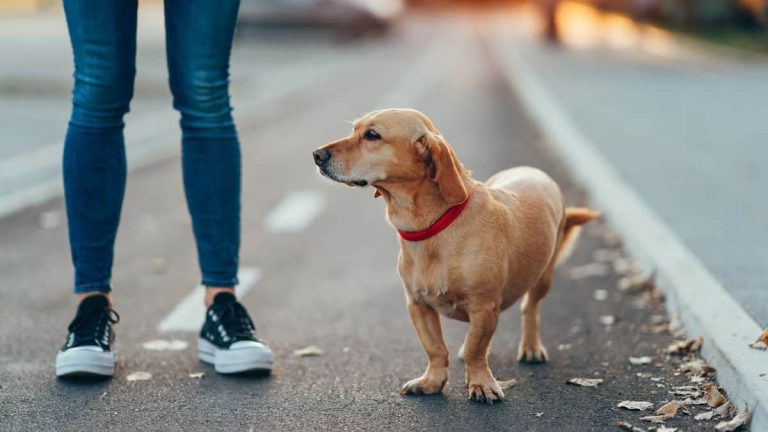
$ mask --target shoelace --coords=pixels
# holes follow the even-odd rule
[[[220,319],[222,325],[231,339],[238,340],[246,339],[249,340],[256,340],[253,333],[255,326],[244,307],[238,302],[233,302],[227,305],[217,308],[216,312]]]
[[[101,347],[107,327],[120,321],[119,313],[106,306],[86,309],[78,311],[77,315],[68,328],[69,332],[75,335],[75,342],[82,340],[95,340]]]

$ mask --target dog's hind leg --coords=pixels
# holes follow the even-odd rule
[[[548,361],[548,355],[546,350],[541,341],[540,334],[540,304],[542,300],[548,292],[552,281],[554,270],[554,263],[552,263],[546,271],[536,286],[525,294],[521,303],[521,311],[522,327],[521,338],[518,349],[518,361],[532,363],[541,363]]]
[[[441,392],[447,381],[448,375],[447,371],[449,359],[449,353],[444,341],[441,326],[440,317],[437,311],[427,304],[409,302],[408,307],[409,313],[419,338],[428,357],[428,365],[423,375],[404,384],[401,389],[400,394],[433,394]]]

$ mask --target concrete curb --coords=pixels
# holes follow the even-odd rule
[[[667,296],[667,307],[670,313],[679,316],[687,332],[693,336],[704,336],[702,356],[717,369],[718,381],[728,392],[730,399],[741,409],[747,402],[752,413],[751,430],[768,430],[768,353],[749,348],[748,343],[760,334],[761,328],[731,296],[723,286],[686,247],[675,234],[597,150],[560,108],[556,101],[528,66],[517,50],[515,38],[506,22],[500,20],[488,29],[486,41],[502,73],[520,98],[532,119],[537,124],[550,145],[560,153],[574,178],[587,188],[595,205],[606,217],[622,237],[626,247],[648,267],[656,270],[659,284]]]

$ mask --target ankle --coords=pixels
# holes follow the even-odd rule
[[[213,303],[214,298],[220,293],[225,292],[235,295],[234,287],[206,287],[205,297],[204,302],[206,308],[209,308]]]
[[[83,301],[85,299],[92,296],[98,296],[96,295],[102,296],[106,298],[111,309],[112,305],[113,307],[113,302],[112,298],[111,293],[107,293],[98,291],[95,291],[91,292],[86,292],[77,294],[78,302],[79,303]]]

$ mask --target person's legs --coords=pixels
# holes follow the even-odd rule
[[[193,224],[203,285],[231,290],[237,283],[238,256],[240,241],[240,210],[241,170],[240,149],[236,129],[232,118],[229,94],[229,60],[239,4],[239,0],[165,0],[165,12],[168,62],[171,89],[174,97],[174,107],[181,112],[183,174],[186,197]],[[214,291],[209,290],[208,303],[212,302]]]
[[[273,355],[270,349],[256,338],[254,325],[245,309],[234,297],[234,287],[237,283],[238,258],[240,239],[241,156],[229,100],[229,61],[239,4],[239,0],[165,0],[167,48],[171,88],[174,98],[174,107],[181,112],[183,177],[188,206],[192,219],[203,283],[206,287],[206,319],[200,333],[198,353],[200,359],[214,365],[216,372],[229,373],[271,369]]]
[[[63,164],[64,184],[71,252],[75,271],[75,292],[82,295],[95,292],[108,293],[111,289],[110,284],[114,242],[119,222],[126,178],[126,163],[123,134],[123,117],[128,111],[133,92],[135,65],[137,0],[110,2],[95,0],[63,0],[74,55],[75,81],[72,95],[73,107],[64,147]]]
[[[68,328],[69,334],[56,359],[56,376],[90,374],[112,376],[116,360],[110,348],[114,337],[111,326],[120,319],[111,307],[110,286],[113,247],[118,226],[126,179],[126,164],[123,135],[123,115],[128,112],[133,90],[135,63],[137,0],[106,2],[95,0],[63,0],[74,55],[75,81],[72,97],[73,107],[64,146],[63,171],[71,253],[75,271],[75,292],[79,295],[80,303],[75,317]]]

